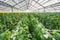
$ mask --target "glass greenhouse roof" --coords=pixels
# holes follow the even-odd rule
[[[0,11],[4,11],[8,12],[15,11],[30,11],[43,12],[60,12],[60,0],[0,0]]]

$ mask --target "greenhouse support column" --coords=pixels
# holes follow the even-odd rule
[[[44,14],[45,12],[45,6],[44,8]]]
[[[29,8],[29,1],[31,0],[26,0],[26,5],[28,10]]]
[[[13,12],[13,8],[11,8],[11,12]]]

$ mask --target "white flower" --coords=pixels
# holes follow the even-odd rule
[[[19,29],[17,25],[16,32],[18,32],[18,28]]]
[[[55,38],[52,38],[52,40],[55,40]]]
[[[48,38],[49,34],[45,34],[44,37],[47,38]]]

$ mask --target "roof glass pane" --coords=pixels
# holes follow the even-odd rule
[[[13,0],[13,2],[18,3],[24,0]]]
[[[43,12],[44,10],[47,11],[51,10],[49,11],[55,10],[53,11],[60,10],[60,0],[0,0],[0,10],[6,10],[7,12],[8,9],[12,10],[12,8],[23,11],[26,10],[31,10],[31,11],[35,10],[36,11],[41,11],[42,9],[43,8],[44,9]],[[41,10],[40,10],[40,9],[41,9]]]
[[[14,5],[16,4],[11,0],[7,2],[5,2],[13,6]]]

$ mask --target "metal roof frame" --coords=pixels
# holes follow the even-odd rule
[[[24,6],[26,6],[26,9],[29,10],[29,7],[31,7],[32,8],[33,7],[33,8],[36,8],[35,10],[41,10],[41,9],[44,9],[44,13],[46,10],[45,9],[47,9],[47,8],[53,8],[54,10],[60,10],[60,9],[56,9],[58,6],[60,6],[60,1],[59,0],[56,0],[59,1],[58,3],[54,3],[55,4],[47,5],[47,6],[44,6],[44,4],[48,3],[49,2],[53,0],[43,0],[39,3],[40,0],[31,0],[34,1],[35,3],[42,7],[42,8],[37,8],[37,7],[35,7],[35,4],[34,4],[33,5],[31,4],[32,2],[30,3],[30,0],[23,0],[17,3],[14,0],[12,0],[13,3],[15,3],[14,5],[11,5],[3,1],[0,1],[0,5],[6,6],[6,7],[10,7],[12,10],[13,11],[13,9],[17,9],[17,10],[20,10],[20,8],[23,8]],[[25,1],[26,5],[23,5],[21,7],[19,6],[19,8],[15,7],[17,5]],[[29,5],[31,5],[29,6]],[[55,8],[55,7],[57,7]],[[9,1],[8,1],[9,2]],[[33,11],[34,11],[34,10]]]

